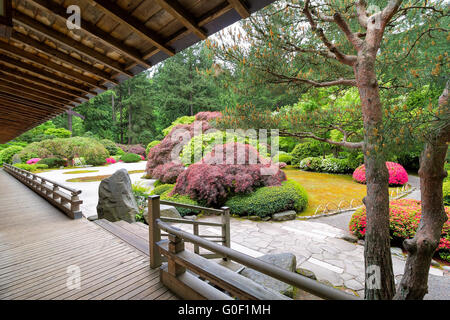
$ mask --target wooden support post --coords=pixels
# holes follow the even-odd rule
[[[223,245],[229,248],[230,248],[231,243],[230,236],[230,209],[227,207],[222,207],[223,212],[222,217],[222,229]],[[224,260],[225,261],[229,260],[226,257],[222,259]]]
[[[72,194],[71,199],[71,211],[74,213],[80,211],[80,204],[79,200],[80,200],[77,194]]]
[[[173,254],[176,254],[180,252],[184,251],[184,240],[174,235],[169,234],[168,239],[169,237],[168,251]],[[168,273],[173,276],[176,277],[182,274],[186,271],[186,268],[176,263],[177,262],[169,257],[168,260]]]
[[[194,222],[193,227],[193,234],[197,236],[199,235],[199,226],[198,224]],[[200,251],[198,244],[194,244],[194,251],[197,255],[198,253],[199,255]]]
[[[161,232],[156,222],[156,220],[160,218],[160,196],[158,195],[148,196],[148,213],[149,235],[149,246],[150,266],[152,269],[159,268],[162,263],[161,255],[158,248],[157,244],[161,239]]]

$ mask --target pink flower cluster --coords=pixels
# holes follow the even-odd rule
[[[144,159],[146,158],[142,155],[140,155],[142,161],[146,160]]]
[[[386,162],[386,166],[389,172],[389,185],[405,185],[408,181],[408,175],[406,171],[403,166],[397,163],[391,162]],[[357,182],[364,184],[366,183],[366,178],[365,165],[362,165],[356,169],[353,174],[353,179]]]
[[[35,164],[41,160],[41,158],[33,158],[31,159],[30,159],[25,163],[30,164]]]
[[[419,225],[421,216],[421,201],[410,199],[398,199],[390,202],[390,214],[389,219],[390,233],[393,240],[403,240],[413,238]],[[364,207],[355,211],[349,224],[349,231],[359,238],[364,238],[366,230],[366,210]],[[442,230],[440,242],[437,251],[441,251],[450,252],[450,207],[445,207],[445,211],[449,219],[445,223]]]
[[[112,164],[116,163],[116,160],[114,158],[110,157],[111,158],[106,158],[106,163],[108,164]]]

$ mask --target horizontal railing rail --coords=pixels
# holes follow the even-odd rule
[[[193,226],[193,234],[202,238],[207,238],[214,242],[222,243],[223,246],[230,247],[230,211],[228,207],[223,207],[219,209],[210,208],[163,200],[159,200],[159,196],[155,197],[158,198],[160,204],[200,211],[204,213],[220,215],[222,220],[221,223],[211,222],[205,222],[196,220],[172,218],[166,217],[161,217],[162,221],[166,222],[184,224],[189,224]],[[220,235],[200,235],[200,226],[218,227],[222,230]],[[204,253],[200,254],[200,247],[194,242],[194,252],[206,258],[212,259],[219,258],[226,258],[219,254],[215,253]],[[150,195],[148,207],[152,207],[151,203],[155,196],[151,196]],[[168,234],[161,234],[161,236],[168,236]]]
[[[167,267],[163,267],[161,273],[161,277],[166,277],[163,280],[174,288],[182,288],[186,289],[186,283],[174,285],[177,277],[184,276],[186,268],[195,264],[191,261],[184,261],[183,258],[189,256],[184,253],[184,242],[190,242],[195,244],[202,248],[221,255],[264,274],[324,299],[343,300],[359,300],[359,298],[306,277],[293,272],[288,271],[276,266],[221,245],[182,230],[164,221],[159,215],[159,196],[152,196],[149,200],[149,228],[150,250],[150,262],[151,268],[157,268],[162,266],[161,253],[165,254],[168,259]],[[247,296],[241,284],[232,286],[233,280],[229,281],[212,276],[205,271],[204,274],[198,273],[200,268],[195,268],[192,272],[197,272],[199,277],[207,279],[211,283],[219,287],[224,284],[228,287],[224,289],[230,292],[240,292],[242,297]],[[166,245],[160,240],[161,230],[167,232],[170,242]],[[202,268],[202,270],[217,270],[217,266],[214,262],[207,261],[202,263],[215,264],[216,266]],[[191,283],[194,288],[203,288],[199,285],[194,283],[192,278],[187,283]],[[243,276],[236,274],[236,277]],[[220,269],[225,267],[218,266]]]
[[[13,176],[48,201],[53,205],[62,211],[68,216],[73,219],[77,219],[82,217],[82,213],[79,206],[84,202],[79,197],[82,191],[74,189],[40,176],[14,166],[8,164],[4,164],[4,170]]]

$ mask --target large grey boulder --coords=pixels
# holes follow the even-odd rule
[[[173,218],[182,219],[182,217],[178,211],[174,206],[164,205],[161,204],[160,207],[160,216],[163,217]],[[148,220],[148,208],[146,208],[143,215],[146,222],[149,223]]]
[[[280,281],[259,272],[253,269],[245,267],[240,273],[242,275],[246,277],[251,279],[257,283],[262,285],[267,288],[268,288],[292,298],[294,293],[294,289],[293,286],[284,283]],[[275,265],[281,268],[292,272],[296,272],[296,255],[289,253],[283,253],[279,254],[272,254],[264,255],[257,258],[271,264]]]
[[[137,203],[132,191],[131,181],[128,173],[126,169],[118,169],[112,176],[101,181],[99,188],[99,198],[97,208],[98,218],[114,222],[116,221],[123,220],[130,223],[135,222],[135,217],[139,212]]]

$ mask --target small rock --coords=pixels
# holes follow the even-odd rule
[[[290,285],[275,279],[250,268],[245,267],[240,273],[244,276],[264,286],[265,287],[281,293],[289,297],[293,297],[294,293],[294,288]],[[280,254],[272,254],[264,255],[257,258],[266,262],[277,266],[288,271],[295,272],[296,262],[296,256],[290,253],[284,253]]]
[[[191,220],[196,220],[197,218],[197,216],[195,215],[187,215],[183,217],[184,219]]]
[[[98,220],[98,216],[96,215],[91,215],[93,216],[89,216],[86,218],[90,221],[93,221]]]
[[[344,240],[352,243],[356,243],[358,242],[358,238],[350,234],[346,233],[347,234],[342,235],[340,238]]]
[[[163,217],[173,218],[178,219],[182,219],[182,217],[178,211],[174,206],[164,205],[160,205],[160,216]],[[148,210],[144,210],[144,218],[147,223],[148,223]]]
[[[433,259],[431,261],[431,265],[435,267],[440,267],[441,266],[440,263]]]
[[[247,216],[247,220],[248,219],[252,221],[261,221],[261,217],[254,215],[252,216]]]
[[[292,210],[288,210],[290,211],[286,211],[278,213],[272,215],[272,219],[275,221],[281,221],[294,220],[296,217],[296,212]]]
[[[268,221],[272,218],[269,216],[262,218],[262,221]]]
[[[317,278],[315,274],[311,271],[307,269],[301,268],[297,268],[296,272],[299,274],[309,278],[313,280],[317,280]]]
[[[365,244],[364,240],[359,240],[356,242],[360,245],[364,246]]]

